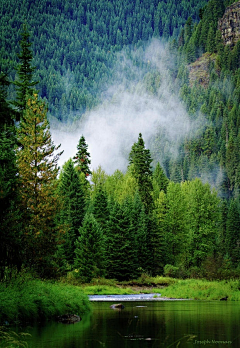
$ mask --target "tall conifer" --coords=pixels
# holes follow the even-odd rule
[[[45,268],[49,256],[53,254],[56,246],[56,237],[57,231],[55,223],[55,216],[58,209],[58,199],[55,194],[56,189],[58,170],[57,162],[61,153],[54,153],[60,146],[55,146],[52,141],[46,114],[47,110],[45,105],[38,97],[36,91],[33,95],[28,97],[25,110],[19,128],[17,129],[18,141],[20,145],[17,154],[17,165],[19,173],[19,190],[21,198],[21,206],[24,217],[24,234],[23,238],[24,248],[27,264],[30,266],[35,266],[42,271],[41,264],[45,263]]]
[[[21,51],[18,55],[20,62],[16,68],[17,72],[17,79],[13,82],[17,87],[17,100],[13,104],[17,107],[20,117],[24,116],[23,115],[23,111],[25,110],[27,101],[27,96],[33,93],[32,87],[38,83],[35,81],[33,81],[33,72],[35,71],[35,67],[32,66],[32,62],[33,56],[31,49],[30,49],[32,44],[29,40],[30,35],[28,31],[26,23],[23,24],[23,29],[21,33],[22,38],[20,42]]]
[[[151,164],[152,160],[151,155],[149,150],[145,148],[145,144],[141,132],[138,138],[138,142],[134,143],[132,147],[131,151],[129,155],[129,164],[132,165],[132,173],[136,180],[137,180],[139,193],[142,201],[144,204],[147,213],[153,207],[152,190],[153,190],[152,183],[152,177]]]

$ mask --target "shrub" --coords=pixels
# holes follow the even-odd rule
[[[169,264],[168,264],[164,266],[164,275],[168,277],[171,277],[176,278],[178,275],[179,271],[179,267],[174,266]]]

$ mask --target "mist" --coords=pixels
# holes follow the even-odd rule
[[[179,146],[186,137],[194,137],[199,128],[206,122],[201,114],[193,120],[188,115],[184,106],[180,101],[170,81],[169,70],[175,67],[174,56],[170,56],[160,41],[152,40],[144,51],[140,50],[131,52],[122,51],[118,54],[111,80],[102,97],[102,101],[98,107],[87,113],[78,121],[71,125],[59,124],[51,127],[52,139],[57,146],[61,142],[61,148],[64,152],[59,162],[60,167],[71,157],[77,153],[77,145],[81,136],[84,135],[91,158],[91,169],[93,170],[100,166],[110,175],[117,169],[126,171],[128,163],[128,157],[133,143],[137,141],[139,133],[142,133],[146,148],[150,148],[151,140],[157,136],[159,149],[156,160],[162,163],[167,150],[169,156],[175,160],[179,155]],[[151,73],[159,74],[159,85],[151,86]],[[166,150],[161,152],[161,148]]]

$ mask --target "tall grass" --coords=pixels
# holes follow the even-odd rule
[[[197,300],[219,300],[226,297],[231,301],[240,301],[240,281],[236,280],[217,281],[213,281],[190,279],[185,280],[178,280],[173,284],[161,290],[161,295],[164,296],[174,298],[194,299]]]
[[[13,348],[13,347],[20,348],[27,348],[28,346],[27,342],[25,340],[27,336],[31,336],[30,334],[21,332],[22,333],[17,333],[11,330],[8,330],[8,328],[2,326],[2,328],[0,325],[0,347],[3,348],[8,348],[6,347]]]
[[[87,297],[79,287],[58,283],[54,283],[38,280],[27,280],[22,283],[18,281],[14,281],[7,285],[3,283],[0,283],[0,323],[7,322],[12,323],[18,321],[30,321],[50,319],[62,314],[71,313],[81,315],[90,310],[90,303]]]

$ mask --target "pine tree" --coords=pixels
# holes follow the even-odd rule
[[[21,34],[22,38],[20,42],[21,51],[18,55],[20,62],[17,68],[17,79],[14,83],[17,87],[17,100],[13,104],[17,107],[20,117],[24,116],[23,115],[23,111],[25,110],[27,101],[27,96],[33,93],[32,87],[36,85],[38,82],[32,80],[33,76],[33,72],[35,71],[35,67],[31,65],[33,57],[32,52],[30,48],[31,44],[29,41],[30,34],[29,34],[26,23],[23,26],[23,30]]]
[[[90,169],[89,167],[91,163],[90,156],[89,152],[87,151],[88,147],[88,146],[86,143],[84,136],[81,136],[81,137],[77,146],[78,151],[77,152],[73,159],[74,159],[74,162],[78,171],[84,173],[86,177],[92,174]]]
[[[18,141],[20,145],[17,152],[17,166],[19,174],[19,189],[21,200],[21,206],[24,217],[24,230],[23,245],[27,264],[31,267],[36,267],[40,271],[44,271],[41,264],[47,269],[48,258],[55,252],[57,229],[55,223],[55,216],[58,210],[59,206],[58,198],[55,194],[57,181],[56,180],[58,173],[57,161],[61,153],[54,154],[59,148],[59,146],[55,146],[52,141],[46,114],[46,107],[35,92],[33,95],[28,97],[23,117],[17,130]]]
[[[77,268],[78,274],[82,281],[90,283],[91,279],[104,276],[105,270],[104,244],[104,242],[102,231],[100,227],[94,218],[92,214],[87,213],[84,219],[83,224],[79,231],[80,236],[78,238],[75,244],[76,248],[75,249],[76,258],[75,259],[75,267]]]
[[[131,167],[133,176],[137,180],[138,188],[141,199],[145,206],[146,212],[148,212],[152,209],[153,205],[152,192],[153,189],[152,184],[152,177],[151,164],[152,160],[151,155],[149,150],[145,148],[145,144],[142,137],[142,134],[140,133],[138,138],[138,142],[133,144],[131,151],[129,155],[129,163]]]

